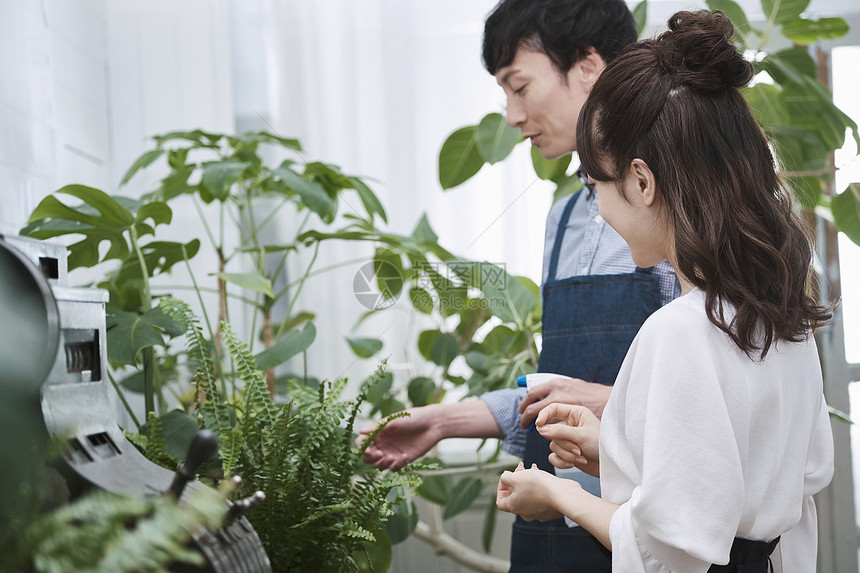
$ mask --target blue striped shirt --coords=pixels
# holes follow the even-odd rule
[[[586,187],[572,210],[564,233],[555,279],[562,279],[574,276],[591,275],[624,274],[633,272],[636,267],[632,260],[628,246],[618,233],[603,220],[599,213],[597,194]],[[517,408],[526,393],[525,389],[504,389],[485,394],[480,398],[487,404],[504,435],[502,449],[521,458],[525,450],[526,430],[519,427],[520,418]],[[546,226],[543,266],[543,282],[547,281],[552,250],[565,206],[570,198],[565,197],[554,204],[549,213]],[[659,280],[662,303],[666,304],[681,294],[680,287],[673,269],[667,260],[653,268]]]

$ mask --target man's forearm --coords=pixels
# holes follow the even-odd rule
[[[504,438],[503,434],[489,408],[482,400],[475,399],[462,402],[439,404],[428,407],[433,408],[432,415],[438,418],[436,422],[441,438]]]

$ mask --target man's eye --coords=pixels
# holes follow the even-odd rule
[[[516,95],[521,95],[523,94],[526,87],[524,84],[523,86],[519,88],[514,90],[513,93]]]

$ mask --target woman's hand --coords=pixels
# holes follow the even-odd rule
[[[556,467],[566,469],[575,467],[595,477],[599,477],[599,443],[600,421],[587,407],[555,403],[543,408],[536,419],[536,428],[544,438],[551,440],[549,461]]]
[[[519,515],[527,521],[537,520],[542,521],[561,518],[562,514],[555,508],[554,500],[558,497],[555,492],[562,481],[579,486],[577,482],[570,480],[563,480],[547,472],[542,471],[533,464],[531,469],[525,469],[521,461],[514,472],[504,471],[500,477],[497,492],[497,507],[502,510]]]

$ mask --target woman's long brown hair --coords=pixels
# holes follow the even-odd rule
[[[754,70],[730,42],[734,27],[722,12],[677,12],[669,21],[669,30],[656,38],[634,44],[608,66],[596,83],[580,115],[577,143],[583,168],[591,178],[601,181],[622,181],[634,157],[645,161],[653,173],[675,236],[676,270],[705,293],[707,317],[749,355],[763,358],[776,340],[801,341],[832,315],[813,298],[812,243],[792,206],[791,193],[779,180],[767,140],[738,89],[748,85]],[[737,311],[730,319],[722,307],[727,300]]]

